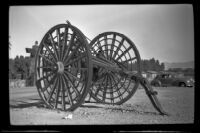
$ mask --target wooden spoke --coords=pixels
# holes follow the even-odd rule
[[[51,78],[49,82],[47,78],[48,84],[46,85],[45,86],[44,88],[42,88],[43,93],[46,89],[47,91],[48,86],[49,88],[51,84],[52,85],[51,83],[55,80],[56,76],[55,73],[52,78]]]
[[[118,47],[117,46],[117,50],[115,52],[113,57],[112,57],[114,60],[118,52],[123,44],[125,39],[123,37]]]
[[[116,36],[116,34],[113,34],[113,37],[110,51],[111,53],[110,54],[110,58],[112,58],[113,54],[114,47]]]
[[[78,92],[76,85],[75,87],[72,81],[71,82],[70,76],[69,78],[67,74],[63,74],[67,77],[65,78],[68,79],[68,80],[75,92],[78,97],[80,95],[79,90]]]
[[[120,82],[122,79],[123,78],[119,78],[118,75],[115,74],[117,73],[111,72],[113,74],[111,74],[115,80],[116,77],[117,81],[117,84],[122,86]]]
[[[106,74],[105,73],[101,74],[98,78],[97,81],[100,80],[105,77]]]
[[[76,68],[75,67],[71,68],[65,68],[65,70],[72,69],[70,70],[83,71],[87,71],[88,69],[89,68],[84,68],[80,67]],[[79,78],[79,80],[80,80],[80,79]]]
[[[108,48],[107,39],[107,35],[105,35],[104,37],[105,47],[106,57],[108,60]]]
[[[111,77],[115,83],[114,87],[115,85],[117,89],[116,88],[118,95],[117,97],[120,97],[120,100],[123,100],[123,98],[119,88],[118,87],[118,83],[116,82],[114,77],[112,75]]]
[[[113,80],[115,84],[113,85],[117,87],[118,90],[119,88],[118,87],[119,81],[120,80],[116,81],[113,75],[110,75],[110,76]]]
[[[60,33],[60,29],[58,29],[60,28],[56,29],[57,41],[58,45],[58,49],[59,53],[58,51],[58,57],[60,61],[61,59],[61,47],[60,36],[61,38]]]
[[[53,38],[51,34],[49,34],[50,40],[52,44],[52,47],[55,53],[56,59],[59,60],[58,56],[58,52],[57,52]]]
[[[79,81],[81,81],[81,79],[80,79],[74,75],[70,72],[68,71],[64,71],[64,73],[66,73],[74,78]]]
[[[119,66],[125,70],[128,70],[126,64],[125,66],[125,62],[119,62],[115,60],[112,60],[119,65]]]
[[[62,74],[61,77],[61,85],[60,83],[62,92],[61,94],[62,96],[62,110],[65,110],[65,95],[64,82],[65,82],[63,78],[64,78]]]
[[[103,100],[105,103],[106,94],[108,82],[107,75],[105,76],[106,82],[106,83],[104,87],[103,96]]]
[[[95,47],[91,47],[92,50],[90,51],[95,52],[93,53],[97,55],[98,54],[94,48]]]
[[[118,61],[121,57],[127,53],[132,47],[130,47],[127,49],[119,56],[118,57],[116,60]]]
[[[49,69],[54,70],[56,68],[52,67],[48,67],[38,66],[37,69],[41,69],[39,68],[45,69]]]
[[[97,43],[99,48],[101,47],[101,43],[100,43],[99,39],[97,39]],[[101,48],[101,50],[102,50],[102,49]]]
[[[54,54],[44,42],[43,43],[44,46],[50,54],[51,56],[54,60],[55,63],[57,61],[54,55]]]
[[[51,73],[47,74],[47,75],[40,78],[35,82],[40,82],[42,80],[46,79],[53,74],[55,73]]]
[[[55,84],[54,82],[53,86],[51,90],[52,90],[50,93],[49,97],[47,99],[48,104],[50,100],[51,99],[54,92],[57,86],[58,78],[56,78],[55,80]]]
[[[101,90],[100,85],[98,85],[98,87],[94,94],[95,97],[97,97],[98,92]]]
[[[65,27],[64,38],[65,46],[67,44],[68,36],[68,27]]]
[[[120,91],[121,90],[117,90],[118,96],[120,99],[121,102],[123,99],[123,97]]]
[[[112,92],[110,89],[110,93],[111,104],[115,103],[114,102],[114,98],[113,93],[114,92],[112,84],[112,80],[109,74],[108,77],[108,78],[110,82],[110,86],[111,84],[110,88],[111,90],[112,88]]]
[[[62,60],[63,60],[65,52],[64,52],[66,48],[65,47],[67,46],[68,34],[68,29],[69,28],[65,27],[64,38],[64,43],[62,49],[61,61]]]
[[[105,75],[101,83],[101,86],[104,87],[105,90],[105,86],[102,84],[104,84],[107,77],[105,76],[107,75]],[[99,85],[100,85],[100,84],[99,83]],[[100,86],[100,88],[101,88],[101,87]]]
[[[45,60],[52,64],[54,64],[56,63],[52,61],[43,55],[39,53],[39,57],[40,56]]]
[[[76,35],[74,31],[73,33],[70,40],[65,54],[64,53],[63,61],[65,61],[69,53],[69,52],[71,49],[73,45],[73,41],[74,41]]]
[[[125,63],[129,63],[127,62],[132,61],[138,58],[136,57],[132,58],[131,58],[127,60],[120,62],[120,63],[124,64]]]
[[[94,95],[95,95],[96,98],[98,93],[101,89],[101,86],[104,86],[99,84],[98,83],[98,87]],[[103,80],[104,81],[100,83],[104,83],[105,79],[105,75]]]
[[[64,63],[69,61],[75,54],[78,50],[78,49],[80,46],[80,45],[79,43],[77,47],[76,45],[76,47],[69,56],[69,57],[66,58],[66,60],[64,60]]]
[[[58,100],[60,99],[58,99],[60,91],[61,78],[59,74],[58,76],[58,84],[56,94],[56,99],[54,108],[57,108]]]
[[[69,89],[70,91],[70,87],[68,86],[68,82],[66,78],[64,84],[65,85],[68,99],[71,106],[73,106],[73,99],[72,99]]]

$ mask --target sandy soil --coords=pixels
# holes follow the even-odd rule
[[[126,102],[122,105],[118,106],[106,105],[95,103],[84,103],[83,105],[73,112],[69,112],[59,111],[51,109],[45,108],[44,105],[40,99],[35,87],[26,87],[22,88],[13,88],[9,90],[10,104],[10,121],[11,125],[97,125],[128,124],[165,124],[194,123],[194,88],[172,87],[164,87],[154,88],[158,93],[158,98],[163,106],[164,110],[170,114],[170,116],[161,116],[153,107],[151,103],[143,89],[138,89],[133,97]],[[72,119],[66,117],[72,114]]]

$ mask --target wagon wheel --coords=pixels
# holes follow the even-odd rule
[[[141,74],[140,67],[140,63],[141,61],[139,53],[136,47],[132,41],[124,35],[119,33],[113,32],[106,32],[97,36],[90,42],[91,50],[92,55],[97,57],[102,56],[108,60],[116,64],[121,68],[125,70],[131,71],[137,74]],[[92,98],[99,102],[109,104],[117,104],[119,105],[127,101],[135,92],[138,87],[139,83],[138,81],[134,81],[130,79],[127,75],[123,75],[118,72],[114,72],[107,70],[107,69],[100,66],[96,66],[98,69],[98,78],[93,85],[90,92]]]
[[[92,76],[92,71],[91,54],[89,50],[88,43],[83,34],[80,30],[68,23],[69,24],[60,24],[53,27],[46,33],[41,42],[38,49],[36,56],[35,70],[36,74],[36,85],[38,92],[40,96],[48,107],[56,109],[67,110],[72,111],[82,104],[88,92]]]

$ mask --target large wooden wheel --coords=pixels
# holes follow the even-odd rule
[[[36,80],[36,85],[38,92],[40,96],[48,107],[56,109],[67,110],[72,111],[81,105],[87,95],[90,84],[92,77],[92,68],[91,55],[90,50],[88,46],[88,43],[81,31],[74,26],[68,23],[69,24],[60,24],[53,27],[46,33],[41,42],[38,49],[36,56],[35,66]]]
[[[121,68],[126,71],[130,71],[134,73],[139,74],[141,73],[140,67],[140,63],[141,61],[139,53],[136,47],[132,41],[129,38],[122,34],[114,32],[106,32],[97,36],[90,42],[91,50],[92,55],[98,58],[103,57],[112,62],[116,64]],[[132,97],[138,87],[139,83],[138,81],[134,81],[130,79],[130,77],[119,72],[114,72],[109,70],[104,67],[94,65],[97,71],[94,72],[94,75],[98,75],[97,79],[93,84],[91,88],[91,96],[97,101],[101,103],[112,104],[121,104],[125,102]]]

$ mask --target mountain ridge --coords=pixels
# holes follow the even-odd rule
[[[185,62],[164,62],[165,66],[165,70],[169,69],[170,68],[194,68],[194,61],[189,61]]]

